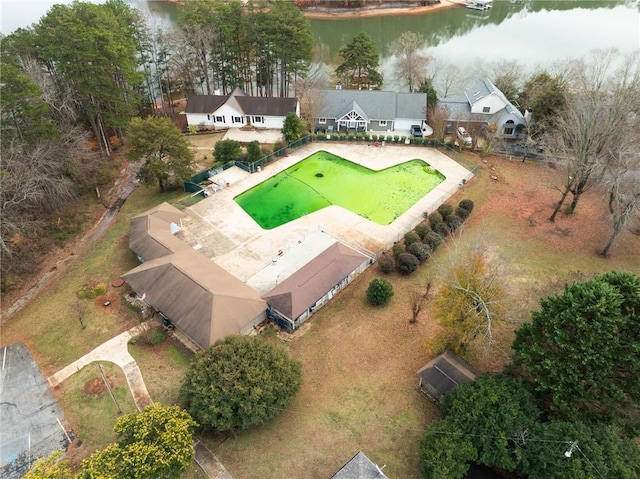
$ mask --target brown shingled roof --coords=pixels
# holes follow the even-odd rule
[[[252,115],[281,116],[285,116],[289,113],[296,113],[297,99],[295,98],[281,97],[259,97],[243,96],[236,99],[246,115]]]
[[[281,283],[263,297],[271,307],[290,319],[294,320],[312,306],[329,291],[356,269],[370,258],[341,243],[336,242]]]

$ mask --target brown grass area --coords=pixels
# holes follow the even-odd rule
[[[437,407],[418,393],[415,372],[430,359],[426,345],[438,330],[437,321],[429,314],[428,303],[415,326],[408,323],[411,316],[408,295],[412,288],[423,288],[427,281],[436,282],[448,262],[448,256],[471,246],[486,245],[504,265],[504,282],[510,293],[510,322],[495,329],[495,347],[485,356],[480,344],[468,357],[482,371],[495,372],[501,370],[507,362],[514,331],[536,306],[540,297],[560,292],[564,282],[612,269],[624,269],[640,273],[640,264],[636,254],[640,249],[640,238],[625,233],[609,260],[594,254],[607,238],[610,226],[601,191],[594,190],[586,194],[573,216],[560,215],[555,224],[546,221],[559,195],[554,188],[563,172],[542,164],[491,158],[485,162],[472,158],[479,166],[478,176],[450,201],[455,204],[465,197],[474,200],[476,207],[459,238],[441,247],[433,259],[410,277],[391,276],[396,295],[388,306],[377,310],[364,302],[366,286],[378,273],[377,268],[370,269],[345,291],[314,316],[306,333],[285,344],[292,355],[303,362],[303,387],[291,406],[271,423],[239,434],[229,439],[209,438],[214,451],[236,479],[295,477],[328,478],[357,451],[362,450],[377,464],[387,464],[385,471],[389,477],[419,477],[418,442],[429,422],[438,417]]]

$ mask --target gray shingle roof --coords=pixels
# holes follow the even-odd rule
[[[355,103],[359,106],[364,114],[371,120],[388,120],[398,118],[425,118],[426,102],[426,94],[418,93],[400,93],[387,91],[365,90],[327,89],[320,92],[323,97],[317,117],[335,119],[340,118],[350,111]]]
[[[388,479],[388,477],[382,472],[378,466],[369,459],[364,453],[360,451],[337,472],[330,479]]]
[[[185,113],[202,114],[211,114],[223,105],[231,95],[188,95],[187,102],[185,109]]]
[[[474,380],[478,373],[475,369],[460,357],[450,351],[446,351],[433,359],[417,372],[420,379],[420,389],[431,398],[437,400],[452,389],[458,384],[470,382]]]
[[[243,96],[236,98],[243,111],[247,115],[285,116],[289,113],[296,113],[297,99],[295,98],[279,97],[259,97]]]

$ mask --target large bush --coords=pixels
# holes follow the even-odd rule
[[[247,145],[246,150],[247,155],[246,158],[247,162],[253,163],[261,159],[263,156],[260,146],[258,142],[254,140]]]
[[[301,364],[288,356],[285,350],[256,337],[240,336],[228,336],[198,355],[186,375],[181,390],[181,395],[185,402],[185,407],[202,427],[219,431],[242,430],[269,421],[289,404],[301,386]]]
[[[368,286],[366,293],[367,300],[370,304],[378,306],[387,304],[391,299],[394,294],[393,285],[387,279],[378,277],[373,279]]]
[[[436,249],[443,241],[443,237],[437,233],[433,231],[430,231],[426,236],[424,240],[425,244],[430,247],[432,251]]]
[[[436,211],[429,216],[429,224],[431,228],[431,229],[435,231],[436,225],[443,222],[443,220],[442,215],[438,212]]]
[[[466,209],[459,206],[460,207],[457,207],[455,211],[455,215],[461,219],[463,222],[467,219],[470,214],[470,212]]]
[[[420,262],[424,262],[430,256],[431,250],[425,243],[417,242],[412,244],[407,248],[407,252],[414,255]]]
[[[420,236],[414,231],[408,231],[404,236],[405,247],[407,248],[412,244],[418,242],[422,241],[421,240]]]
[[[420,262],[416,256],[410,253],[406,252],[399,255],[397,259],[397,263],[398,271],[404,274],[410,274],[414,272],[419,266]]]
[[[398,256],[406,251],[405,245],[402,243],[395,243],[392,248],[392,252],[395,258],[399,257]]]
[[[444,203],[438,207],[438,211],[442,217],[445,221],[451,216],[453,216],[454,212],[454,211],[453,207],[449,204],[448,203]]]
[[[380,271],[385,274],[389,274],[394,270],[395,266],[395,261],[393,257],[387,254],[383,254],[378,261]]]
[[[431,229],[428,224],[424,223],[421,223],[416,226],[414,231],[416,232],[423,242],[426,236],[431,230]]]
[[[437,223],[434,227],[434,232],[444,239],[445,238],[450,234],[451,230],[450,230],[448,225],[444,222],[439,222],[441,223]]]
[[[213,153],[216,161],[218,162],[225,163],[236,160],[240,156],[241,152],[241,146],[239,142],[235,140],[228,139],[216,142]]]
[[[474,207],[474,203],[472,200],[468,199],[464,199],[460,201],[459,206],[460,208],[464,208],[466,210],[470,213],[473,211]]]

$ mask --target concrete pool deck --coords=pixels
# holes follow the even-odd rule
[[[288,155],[252,174],[235,167],[222,172],[217,183],[229,185],[184,211],[188,215],[178,236],[238,278],[264,294],[313,258],[336,239],[356,249],[377,254],[388,249],[424,218],[424,213],[430,213],[456,193],[474,174],[434,148],[388,145],[381,147],[359,143],[323,143],[315,142],[293,151]],[[374,170],[381,170],[414,159],[422,159],[445,176],[445,180],[389,225],[383,226],[336,206],[331,206],[270,230],[264,230],[234,201],[234,197],[320,150],[326,151]]]

